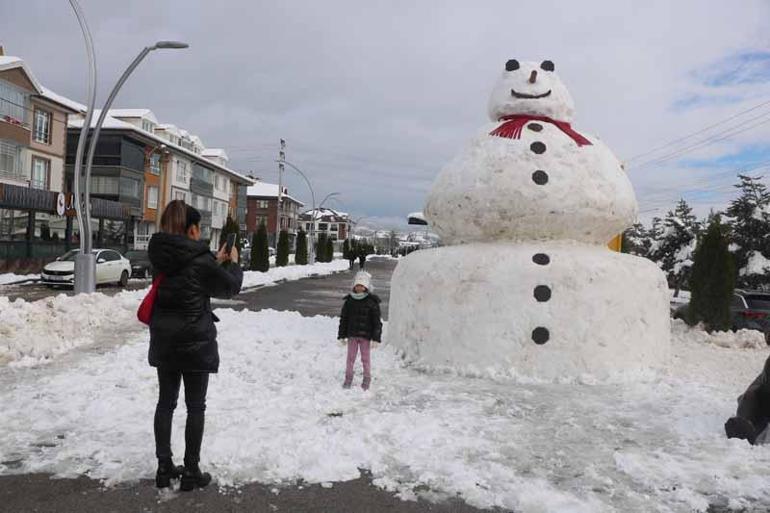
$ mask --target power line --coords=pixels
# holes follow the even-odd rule
[[[648,166],[652,164],[659,164],[670,160],[700,148],[725,140],[752,129],[756,128],[765,124],[770,123],[770,111],[751,118],[740,124],[716,133],[691,145],[674,151],[661,157],[653,158],[629,169],[635,169]],[[751,125],[744,126],[749,123],[763,118],[768,118]]]
[[[770,105],[770,100],[767,100],[747,109],[737,113],[711,125],[709,125],[701,129],[687,135],[680,137],[662,145],[642,153],[636,155],[627,160],[627,164],[642,157],[656,152],[691,138],[702,133],[706,132],[727,122],[767,105]]]

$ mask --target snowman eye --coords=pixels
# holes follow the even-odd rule
[[[518,61],[514,59],[513,59],[506,61],[506,65],[505,67],[506,71],[513,71],[518,70],[520,66]]]
[[[549,60],[546,60],[541,63],[541,69],[551,72],[554,71],[555,67],[553,62]]]

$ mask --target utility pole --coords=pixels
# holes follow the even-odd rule
[[[279,188],[277,200],[277,213],[276,217],[277,221],[277,229],[275,245],[277,250],[278,238],[282,229],[281,225],[283,209],[283,179],[285,155],[285,151],[286,144],[285,140],[281,137],[280,142],[279,157],[278,161],[279,181]]]

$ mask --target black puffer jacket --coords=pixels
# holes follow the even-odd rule
[[[231,263],[219,264],[205,243],[194,241],[183,236],[157,233],[151,238],[148,249],[149,258],[156,271],[166,274],[159,288],[150,325],[151,339],[149,353],[149,365],[170,370],[218,372],[219,358],[216,336],[217,332],[214,322],[218,320],[211,310],[210,297],[229,298],[240,292],[243,276],[240,267]]]
[[[382,326],[380,308],[380,297],[369,293],[365,298],[358,300],[354,299],[351,295],[347,295],[342,310],[338,335],[338,339],[357,337],[372,340],[376,342],[381,342]]]

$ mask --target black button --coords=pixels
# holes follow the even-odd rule
[[[537,264],[540,265],[548,265],[550,262],[550,258],[547,254],[541,253],[537,253],[532,257],[532,261]]]
[[[532,334],[532,338],[535,343],[539,345],[545,344],[550,338],[549,330],[543,327],[538,327],[533,330]]]
[[[549,178],[548,174],[544,171],[540,170],[536,170],[532,175],[532,179],[536,184],[540,185],[544,185],[548,182]]]
[[[547,302],[551,297],[551,290],[548,286],[542,285],[538,285],[534,290],[534,296],[538,302]]]
[[[535,141],[537,142],[533,142],[530,146],[531,151],[532,151],[537,154],[541,154],[545,152],[546,150],[546,145],[539,141]]]
[[[543,127],[541,124],[535,123],[531,123],[527,125],[527,128],[533,131],[538,132],[542,131]]]

